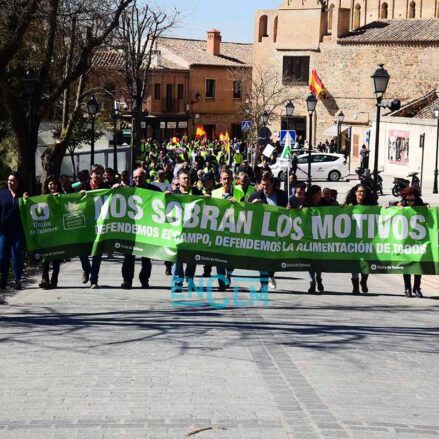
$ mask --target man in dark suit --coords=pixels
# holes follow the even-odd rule
[[[283,207],[287,207],[288,201],[288,197],[286,192],[282,190],[276,190],[274,186],[274,177],[267,175],[262,178],[260,185],[261,189],[251,194],[248,201],[250,203],[261,203]],[[260,271],[261,291],[267,291],[268,286],[272,289],[276,289],[276,282],[274,276],[275,272],[268,272]]]
[[[135,255],[125,254],[122,266],[122,272],[123,282],[120,286],[124,289],[131,289],[134,276],[135,266]],[[133,178],[135,187],[161,192],[158,187],[148,183],[146,183],[146,171],[141,167],[138,168],[133,171]],[[139,275],[139,279],[143,288],[149,288],[149,279],[151,275],[152,264],[151,263],[151,259],[147,257],[141,257],[141,271]]]

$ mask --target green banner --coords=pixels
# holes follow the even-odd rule
[[[311,208],[292,210],[261,204],[238,203],[232,204],[226,200],[178,195],[169,195],[137,188],[123,188],[115,190],[89,191],[86,195],[77,194],[40,196],[20,200],[21,215],[25,231],[28,251],[34,260],[47,260],[109,252],[130,253],[169,261],[182,260],[187,263],[269,271],[304,271],[308,269],[335,272],[439,274],[438,209],[425,207],[407,208],[394,207],[390,208],[364,206]]]

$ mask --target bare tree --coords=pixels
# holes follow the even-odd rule
[[[246,98],[241,107],[241,114],[244,119],[252,121],[252,129],[247,138],[248,142],[264,147],[264,141],[261,142],[259,134],[263,125],[262,115],[266,110],[269,116],[268,124],[279,119],[279,115],[283,110],[285,104],[288,99],[296,99],[300,95],[292,96],[290,88],[284,85],[282,79],[276,70],[268,66],[264,67],[259,66],[252,69],[238,68],[231,68],[230,73],[232,79],[241,81]],[[256,166],[260,155],[260,148],[255,149],[254,165]]]
[[[122,50],[124,54],[124,75],[128,91],[133,100],[133,135],[132,140],[133,156],[140,151],[141,137],[141,130],[142,106],[149,85],[150,71],[154,57],[158,58],[157,45],[157,40],[170,29],[176,25],[179,15],[177,10],[166,11],[143,4],[139,0],[135,0],[123,13],[116,40],[114,42],[115,47]]]
[[[133,0],[101,0],[97,2],[90,0],[25,0],[14,2],[14,9],[8,8],[0,12],[0,35],[4,36],[0,49],[0,98],[9,116],[12,128],[17,140],[19,158],[18,167],[27,178],[27,185],[31,186],[32,175],[31,171],[35,153],[35,140],[40,121],[53,116],[53,110],[60,99],[64,98],[62,120],[63,126],[58,139],[46,150],[43,160],[43,167],[47,173],[59,174],[60,167],[73,129],[75,119],[79,116],[84,95],[84,76],[89,70],[95,49],[103,44],[118,25],[121,14]],[[23,121],[27,118],[22,87],[19,80],[27,67],[31,67],[36,71],[38,86],[32,101],[32,111],[34,119],[34,130],[30,130]],[[76,90],[75,97],[70,99],[71,89]]]

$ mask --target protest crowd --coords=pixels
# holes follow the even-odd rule
[[[165,142],[149,139],[142,144],[141,158],[135,165],[132,175],[127,171],[120,172],[95,164],[88,170],[80,170],[78,181],[73,182],[65,175],[59,179],[48,175],[40,193],[58,196],[75,192],[85,192],[101,189],[135,187],[175,194],[183,194],[224,199],[231,203],[239,202],[260,203],[292,209],[300,209],[311,207],[364,205],[373,206],[378,205],[376,195],[366,186],[357,183],[349,192],[345,200],[337,200],[337,191],[331,188],[314,185],[307,187],[305,183],[297,179],[293,165],[288,184],[273,177],[270,167],[282,153],[282,147],[277,143],[270,158],[263,156],[261,149],[234,139],[225,141],[201,139],[191,141],[175,139]],[[20,197],[28,197],[19,175],[15,172],[8,177],[7,188],[0,190],[0,262],[1,268],[0,291],[7,287],[8,274],[11,262],[14,279],[13,288],[20,290],[26,248],[18,201]],[[189,289],[193,288],[197,265],[164,262],[165,273],[172,277],[172,290],[177,293],[182,292],[185,280]],[[99,273],[103,255],[98,254],[92,257],[80,256],[83,284],[90,284],[91,288],[99,288]],[[44,289],[57,288],[62,261],[42,262],[42,277],[39,286]],[[132,287],[135,274],[135,255],[124,254],[121,269],[121,287],[128,290]],[[401,207],[423,205],[419,190],[411,187],[402,192],[402,199],[396,203]],[[368,293],[368,273],[351,273],[352,294]],[[324,277],[320,271],[309,271],[309,294],[317,294],[325,292]],[[412,285],[410,274],[404,274],[405,295],[421,297],[421,276],[416,274]],[[219,291],[224,291],[231,285],[233,269],[216,266]],[[150,258],[141,257],[140,283],[143,288],[148,288],[152,267]],[[275,273],[260,270],[261,290],[276,289]],[[330,151],[335,146],[327,142],[318,144],[318,151]],[[212,276],[212,266],[205,265],[201,274],[204,278]]]

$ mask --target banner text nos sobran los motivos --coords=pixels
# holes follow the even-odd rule
[[[311,269],[338,272],[439,274],[438,209],[425,207],[409,208],[394,207],[390,208],[364,206],[311,208],[292,210],[262,204],[232,203],[226,200],[179,195],[169,195],[137,188],[89,191],[85,196],[77,194],[39,196],[19,201],[29,254],[36,260],[47,260],[109,252],[128,253],[170,261],[181,260],[188,263],[270,271],[302,271]]]

